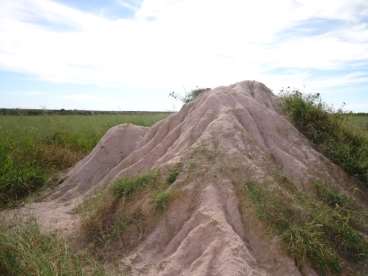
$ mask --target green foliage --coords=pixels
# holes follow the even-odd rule
[[[63,275],[67,276],[72,275],[105,275],[104,271],[100,265],[83,253],[77,254],[71,250],[65,241],[53,234],[45,234],[41,233],[39,227],[33,220],[27,223],[20,223],[12,227],[0,226],[0,275],[9,275],[20,276],[25,275],[44,276]]]
[[[368,134],[368,113],[349,113],[345,115],[345,116],[347,123],[364,131],[365,131],[366,134]]]
[[[14,200],[24,197],[44,184],[46,180],[46,176],[40,167],[35,165],[31,162],[27,162],[21,163],[14,160],[9,156],[1,152],[1,148],[0,151],[0,204],[10,204]]]
[[[179,100],[183,102],[185,105],[185,103],[189,103],[191,102],[204,92],[210,90],[210,88],[200,88],[191,91],[184,96],[184,97],[178,94],[173,91],[174,92],[169,93],[169,97],[171,97],[175,99],[175,100]]]
[[[134,177],[130,177],[124,178],[113,183],[113,190],[114,194],[118,197],[128,197],[132,195],[138,191],[143,189],[148,185],[153,185],[155,184],[157,180],[159,175],[155,172],[151,172],[146,174]]]
[[[190,93],[186,94],[183,101],[185,102],[183,103],[187,103],[191,102],[204,92],[208,91],[209,90],[211,89],[209,88],[201,88],[193,90]]]
[[[118,114],[110,115],[50,115],[28,116],[0,116],[0,208],[14,204],[31,193],[38,190],[46,184],[47,179],[55,173],[72,166],[92,149],[109,128],[120,123],[133,123],[138,125],[149,126],[158,120],[164,118],[168,113],[130,113],[122,115]]]
[[[180,173],[180,168],[177,166],[172,168],[169,171],[169,173],[166,181],[167,181],[168,184],[173,184],[176,180],[178,176]]]
[[[155,197],[154,200],[156,210],[163,211],[168,207],[171,195],[172,194],[168,191],[160,191],[162,192],[158,192]]]
[[[350,126],[345,115],[340,112],[333,112],[326,107],[321,101],[319,94],[304,96],[299,91],[293,91],[283,95],[282,99],[284,112],[286,112],[294,124],[305,136],[311,140],[322,153],[345,169],[350,174],[358,178],[368,186],[368,137],[365,132]]]
[[[364,211],[355,207],[355,211],[349,208],[353,201],[347,196],[320,184],[316,184],[316,196],[308,195],[297,192],[293,195],[284,193],[279,190],[269,190],[256,183],[248,183],[245,190],[254,205],[256,209],[257,216],[267,224],[276,234],[280,236],[289,254],[293,257],[299,265],[303,265],[307,259],[321,274],[330,273],[337,274],[342,271],[342,259],[357,263],[368,260],[368,241],[360,232],[360,225],[352,218],[356,213]]]
[[[136,244],[139,240],[143,238],[149,228],[167,207],[172,197],[172,193],[167,191],[169,184],[159,171],[149,171],[143,175],[132,177],[125,177],[113,183],[111,188],[98,194],[85,202],[81,208],[82,224],[83,237],[93,246],[95,253],[106,259],[106,247],[110,248],[114,245],[119,247],[119,252],[123,252],[125,248]]]
[[[315,182],[314,185],[317,197],[322,201],[331,207],[335,208],[336,207],[348,208],[353,209],[352,205],[354,205],[351,199],[345,195],[333,189],[329,188],[325,185],[319,182]]]

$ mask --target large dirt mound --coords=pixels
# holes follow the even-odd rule
[[[280,175],[284,176],[300,190],[309,190],[308,184],[312,178],[342,184],[348,182],[347,176],[340,169],[314,149],[309,143],[280,112],[278,98],[263,84],[253,81],[246,81],[225,87],[220,87],[203,92],[199,97],[176,113],[148,128],[131,125],[121,125],[110,129],[93,151],[69,172],[65,180],[46,201],[31,206],[42,223],[58,228],[77,225],[78,219],[71,211],[74,207],[97,188],[101,188],[126,175],[135,175],[150,169],[170,166],[181,162],[184,171],[170,188],[180,190],[182,195],[172,203],[152,232],[131,252],[122,261],[122,266],[130,265],[132,275],[302,275],[293,260],[285,256],[279,248],[278,241],[265,238],[259,225],[253,220],[240,212],[236,183],[247,181],[276,181]],[[313,276],[313,269],[302,272]]]

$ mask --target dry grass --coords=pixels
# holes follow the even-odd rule
[[[10,226],[0,225],[0,275],[25,276],[23,275],[38,276],[52,276],[57,275],[64,276],[101,275],[106,275],[103,267],[90,256],[86,253],[73,251],[65,240],[55,234],[45,234],[41,232],[36,222],[32,220],[26,222],[17,222]]]

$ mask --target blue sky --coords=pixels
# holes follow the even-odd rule
[[[253,79],[263,82],[276,93],[282,88],[290,86],[308,92],[320,92],[324,100],[338,108],[344,103],[347,110],[368,112],[368,0],[280,0],[276,1],[258,0],[99,0],[1,0],[0,5],[0,107],[89,109],[106,110],[177,110],[181,105],[167,96],[172,91],[182,94],[197,87],[214,87],[248,79]]]

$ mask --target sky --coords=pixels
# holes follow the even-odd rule
[[[321,93],[323,100],[338,109],[345,103],[344,109],[359,112],[368,112],[368,0],[362,0],[146,0],[0,0],[0,108],[29,108],[111,110],[153,110],[170,111],[179,109],[181,104],[168,96],[171,91],[183,95],[196,88],[213,87],[230,84],[244,80],[255,80],[263,82],[277,94],[282,88],[291,87],[310,93]]]

